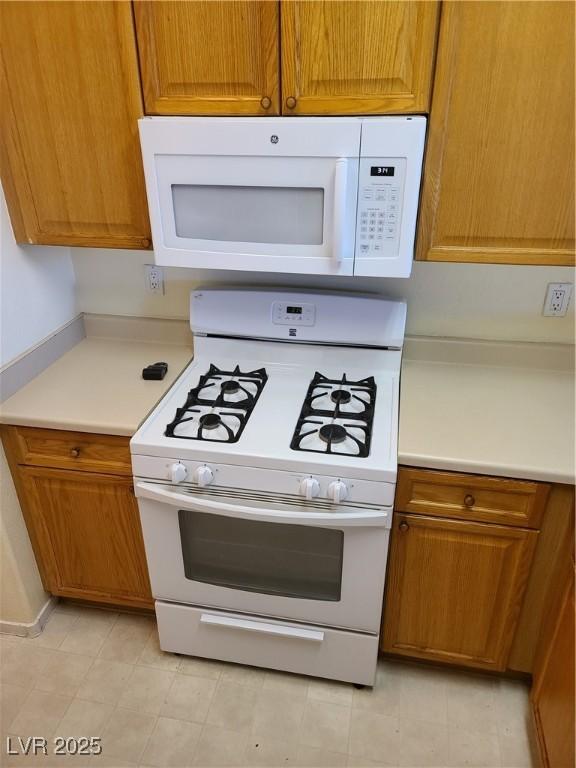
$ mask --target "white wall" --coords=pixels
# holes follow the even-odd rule
[[[166,291],[164,297],[145,293],[143,265],[154,260],[151,252],[84,249],[72,249],[77,285],[78,307],[84,312],[156,317],[187,318],[189,293],[193,287],[203,284],[295,285],[347,290],[374,291],[408,300],[408,334],[569,343],[574,343],[574,297],[571,302],[569,314],[564,318],[544,318],[541,313],[547,282],[574,282],[574,270],[570,268],[428,263],[415,263],[411,278],[399,280],[356,278],[315,278],[265,274],[174,269],[165,269]]]
[[[75,316],[74,272],[69,247],[19,247],[14,240],[3,193],[0,187],[0,367],[36,344]],[[12,480],[3,451],[0,445],[0,621],[28,624],[34,621],[48,597],[44,592]]]
[[[3,193],[0,188],[0,366],[4,365],[41,340],[74,317],[76,313],[74,286],[74,276],[70,248],[58,247],[18,246],[14,239]]]

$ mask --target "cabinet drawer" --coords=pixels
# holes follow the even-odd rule
[[[16,444],[17,459],[19,464],[94,471],[113,474],[131,475],[132,471],[128,437],[102,435],[96,434],[32,428],[12,427],[11,432]]]
[[[528,528],[539,528],[549,492],[549,484],[462,474],[402,468],[399,473],[395,504],[396,510],[401,511],[481,522],[491,522]]]

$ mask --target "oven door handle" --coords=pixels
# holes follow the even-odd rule
[[[345,241],[346,229],[347,197],[348,175],[348,160],[345,158],[336,159],[334,183],[334,199],[333,214],[332,253],[334,261],[338,263],[342,262]]]
[[[289,512],[284,510],[268,509],[264,510],[254,507],[204,499],[168,490],[157,484],[138,480],[135,484],[136,496],[188,510],[193,510],[253,521],[306,525],[341,529],[351,527],[390,527],[390,512],[386,510],[366,510],[350,512]]]

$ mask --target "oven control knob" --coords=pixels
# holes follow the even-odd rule
[[[318,482],[315,478],[311,477],[306,477],[301,481],[300,486],[300,491],[302,495],[307,499],[305,500],[310,500],[319,495],[320,491],[320,487]]]
[[[181,482],[185,480],[187,475],[187,470],[185,466],[180,462],[170,464],[169,469],[169,478],[171,482],[175,484]]]
[[[194,473],[194,478],[197,483],[201,487],[205,487],[212,483],[214,476],[213,471],[207,466],[199,466]]]
[[[348,488],[344,482],[339,480],[333,481],[328,485],[327,493],[328,491],[328,496],[333,502],[337,504],[345,500],[348,496]]]

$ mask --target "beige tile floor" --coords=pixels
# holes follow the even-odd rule
[[[528,696],[525,684],[406,664],[380,662],[375,689],[358,690],[349,685],[246,667],[166,654],[159,650],[154,622],[148,618],[61,604],[52,615],[42,635],[34,639],[0,635],[0,693],[2,750],[0,765],[86,766],[285,766],[368,766],[447,767],[480,766],[518,768],[531,765],[527,730]],[[51,754],[53,737],[101,736],[103,753],[100,757],[58,756]],[[14,751],[18,746],[17,737],[42,736],[49,740],[49,756],[6,755],[8,735]]]

